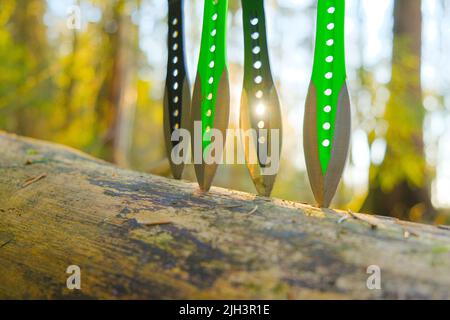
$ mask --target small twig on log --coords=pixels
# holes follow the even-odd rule
[[[158,221],[156,222],[149,222],[141,223],[145,226],[153,226],[162,225],[171,224],[174,222],[168,221]]]
[[[22,188],[25,188],[34,183],[43,179],[47,177],[47,176],[46,172],[35,177],[30,178],[24,181]]]
[[[247,213],[247,215],[251,215],[257,211],[258,209],[258,205],[256,205],[252,210]]]
[[[440,229],[448,231],[450,231],[450,226],[442,225],[440,225],[436,226]]]
[[[416,233],[408,229],[404,228],[403,229],[403,234],[404,238],[409,238],[411,236],[418,237],[420,236]]]
[[[338,220],[338,224],[340,224],[346,221],[349,217],[349,215],[344,215]]]
[[[419,234],[413,231],[406,227],[404,222],[400,220],[397,220],[396,223],[402,227],[403,233],[404,238],[409,238],[410,236],[419,237]]]
[[[234,204],[236,205],[219,205],[218,207],[225,209],[232,209],[242,207],[242,205]]]
[[[355,219],[358,220],[368,223],[370,225],[371,229],[377,229],[378,227],[378,225],[372,222],[367,219],[363,218],[360,216],[354,213],[349,209],[348,211],[347,211],[350,216]]]
[[[2,248],[6,246],[7,245],[12,242],[13,239],[10,239],[8,240],[2,244],[1,243],[0,248]]]

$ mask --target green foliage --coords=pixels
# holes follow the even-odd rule
[[[113,160],[109,141],[114,133],[122,96],[115,93],[123,86],[132,86],[138,81],[137,99],[151,105],[154,101],[149,101],[149,92],[141,89],[150,87],[150,83],[133,77],[129,77],[121,71],[127,68],[135,71],[136,65],[122,65],[125,59],[119,55],[124,46],[131,55],[140,56],[139,47],[132,41],[125,42],[124,38],[137,33],[137,27],[128,23],[131,9],[136,7],[141,1],[79,1],[80,5],[88,3],[99,6],[102,13],[102,20],[98,23],[89,23],[80,30],[71,30],[65,26],[65,17],[58,24],[56,36],[48,37],[49,28],[44,24],[43,18],[48,10],[46,0],[1,0],[0,5],[0,128],[16,133],[54,141],[84,150],[94,155]],[[120,35],[118,29],[126,23],[128,29]]]

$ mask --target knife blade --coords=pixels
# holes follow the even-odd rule
[[[313,71],[306,101],[304,121],[304,148],[306,164],[311,187],[318,206],[325,207],[329,206],[335,194],[344,169],[348,153],[351,127],[351,117],[350,100],[346,80],[344,37],[345,0],[318,0],[316,35]]]
[[[279,158],[281,152],[282,134],[282,126],[280,104],[276,88],[272,76],[267,41],[264,0],[242,0],[244,40],[245,57],[244,62],[244,80],[241,101],[240,124],[243,135],[242,140],[245,150],[246,164],[258,194],[265,196],[270,196],[277,175],[278,165],[274,160]],[[246,132],[250,130],[256,134],[247,136]],[[272,135],[273,130],[277,130],[276,134]],[[275,158],[273,152],[278,152]],[[273,151],[271,146],[276,146]]]
[[[196,176],[201,190],[209,191],[219,163],[215,159],[220,159],[223,154],[229,120],[229,111],[230,95],[226,48],[226,37],[228,0],[205,0],[200,51],[197,71],[193,94],[191,110],[191,144]],[[221,141],[213,139],[215,129],[222,135]],[[213,156],[213,161],[208,160]]]

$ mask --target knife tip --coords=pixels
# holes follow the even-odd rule
[[[208,192],[210,190],[214,176],[215,171],[215,167],[211,167],[207,165],[203,164],[201,165],[196,165],[195,168],[196,175],[198,183],[200,190],[204,192]]]
[[[199,187],[202,192],[209,192],[211,188],[211,182],[205,183],[207,182],[202,182],[204,183],[199,183]]]
[[[270,197],[272,192],[272,187],[270,186],[265,186],[267,187],[261,186],[260,186],[256,188],[257,190],[258,195],[264,197]]]
[[[181,173],[177,173],[173,172],[173,178],[176,180],[181,180],[182,176],[182,175]]]

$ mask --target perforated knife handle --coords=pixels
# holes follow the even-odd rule
[[[171,155],[174,148],[178,145],[179,141],[172,141],[171,138],[175,130],[189,126],[191,97],[190,96],[190,87],[186,69],[184,37],[183,0],[168,0],[168,35],[167,44],[168,52],[167,71],[165,87],[164,108],[164,128],[167,152],[175,178],[181,177],[183,165],[175,165],[171,160]]]
[[[249,93],[256,94],[258,90],[265,89],[270,89],[273,85],[273,81],[270,66],[267,43],[265,15],[264,4],[264,0],[242,0],[243,18],[244,40],[245,57],[244,62],[244,87]]]
[[[221,85],[221,81],[228,81],[228,76],[224,79],[224,72],[227,68],[226,45],[227,18],[228,6],[228,0],[205,0],[202,35],[198,69],[198,76],[200,77],[201,89],[201,108],[202,130],[203,141],[202,146],[204,150],[211,142],[210,130],[215,127],[215,123],[217,111],[216,108],[220,97],[218,97],[219,89]]]
[[[282,131],[281,113],[279,100],[273,80],[271,72],[267,40],[264,4],[264,0],[242,0],[245,57],[244,66],[244,82],[241,100],[240,125],[243,130],[243,137],[247,167],[257,190],[260,195],[269,196],[272,190],[278,170],[279,156],[281,151]],[[250,139],[246,139],[248,132],[252,132]]]
[[[332,145],[336,140],[335,134],[336,128],[336,118],[339,101],[339,97],[345,85],[346,79],[346,75],[344,39],[345,0],[318,0],[316,40],[315,47],[312,81],[317,91],[317,130],[319,157],[323,174],[326,174],[332,155]]]
[[[279,105],[278,98],[273,81],[270,64],[267,42],[264,0],[242,0],[245,57],[244,62],[244,90],[249,110],[249,116],[252,128],[257,130],[257,144],[256,142],[258,161],[260,166],[265,167],[267,163],[268,149],[270,137],[268,137],[267,130],[274,129],[281,129],[281,123],[276,113],[279,113]],[[260,148],[264,148],[267,152],[261,152]],[[270,94],[276,95],[270,98]],[[273,115],[277,121],[273,121]]]

